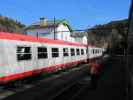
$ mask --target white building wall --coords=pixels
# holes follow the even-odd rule
[[[85,44],[87,44],[87,37],[85,35],[82,39],[82,43]]]
[[[74,39],[70,37],[70,31],[68,27],[62,24],[59,24],[57,28],[56,26],[55,32],[56,30],[55,37],[58,41],[59,40],[70,41],[70,42],[74,41]],[[27,30],[27,35],[37,36],[37,32],[39,37],[43,37],[51,39],[54,39],[54,28],[45,28],[43,29],[34,29],[30,30],[32,29]]]
[[[75,38],[71,37],[69,37],[69,41],[71,42],[75,42]]]
[[[82,43],[83,44],[87,44],[87,37],[85,36],[81,37],[75,37],[75,42]]]
[[[57,39],[67,41],[71,41],[70,38],[70,31],[68,27],[62,24],[58,24],[60,25],[57,27]]]
[[[75,37],[75,42],[83,43],[82,42],[82,38],[80,37]]]
[[[36,36],[37,36],[37,32],[38,34],[39,37],[43,37],[47,38],[54,39],[54,33],[51,31],[53,31],[52,28],[46,28],[44,29],[31,29],[27,30],[27,35]]]

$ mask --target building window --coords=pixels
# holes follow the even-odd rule
[[[47,49],[46,47],[38,47],[38,59],[48,58]]]
[[[57,48],[52,48],[52,56],[53,58],[58,57],[59,57],[59,49]]]
[[[68,49],[69,48],[63,48],[63,56],[69,56]]]
[[[30,60],[31,58],[31,47],[23,46],[18,46],[17,49],[17,59],[18,61],[25,60]]]
[[[81,49],[81,55],[84,55],[84,51],[85,50]]]
[[[80,55],[80,53],[79,49],[76,49],[77,55]]]
[[[73,49],[71,49],[71,56],[75,56],[75,50]]]

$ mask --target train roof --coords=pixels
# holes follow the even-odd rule
[[[14,33],[4,32],[0,32],[0,39],[15,40],[21,41],[36,42],[44,43],[53,44],[66,45],[81,46],[88,46],[83,44],[79,43],[76,43],[68,42],[61,40],[56,40],[45,38],[43,38],[32,36],[21,34]]]

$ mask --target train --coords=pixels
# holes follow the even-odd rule
[[[31,76],[49,72],[56,71],[60,69],[67,68],[71,67],[71,65],[76,65],[82,63],[87,63],[87,62],[100,57],[103,55],[103,48],[99,48],[94,46],[81,44],[82,43],[74,43],[68,42],[61,40],[55,40],[44,38],[31,36],[14,33],[2,32],[0,32],[0,84],[7,83],[11,81],[25,78]]]

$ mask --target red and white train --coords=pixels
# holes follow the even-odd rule
[[[58,70],[58,69],[63,68],[69,67],[70,65],[77,64],[84,62],[87,62],[87,59],[94,59],[102,56],[103,50],[102,48],[99,48],[92,46],[85,45],[77,43],[72,43],[59,40],[53,40],[44,38],[40,38],[29,36],[24,35],[1,32],[0,33],[0,83],[10,82],[10,81],[14,80],[19,79],[37,74]]]

